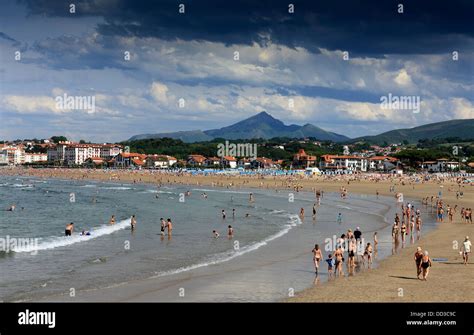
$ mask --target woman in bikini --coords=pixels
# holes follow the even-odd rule
[[[322,258],[322,254],[321,249],[320,249],[318,244],[317,243],[312,251],[313,255],[313,260],[315,268],[315,273],[318,274],[318,272],[320,261]]]
[[[423,278],[422,280],[426,281],[429,273],[429,268],[431,267],[432,263],[428,253],[429,252],[425,250],[424,254],[421,261],[422,276]]]
[[[405,243],[405,238],[407,231],[407,225],[406,227],[405,222],[403,222],[400,229],[401,233],[401,237],[402,243]]]

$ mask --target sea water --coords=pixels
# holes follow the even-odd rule
[[[396,210],[394,198],[359,195],[350,195],[345,201],[336,194],[325,193],[315,221],[311,212],[315,196],[308,192],[277,191],[269,189],[233,189],[190,186],[168,186],[90,181],[80,181],[0,176],[0,238],[22,238],[36,241],[30,245],[23,245],[7,252],[0,252],[0,301],[32,300],[56,294],[66,294],[74,287],[74,291],[91,290],[146,278],[161,278],[208,267],[218,267],[230,262],[237,265],[240,259],[255,257],[264,264],[279,254],[308,259],[307,268],[296,269],[282,265],[277,275],[262,281],[281,281],[282,290],[289,281],[301,289],[310,285],[302,274],[312,273],[311,250],[315,243],[319,243],[326,257],[325,242],[359,225],[368,241],[372,242],[373,231],[379,231],[379,259],[391,254],[390,219]],[[171,238],[160,234],[160,218],[172,218],[173,233]],[[260,297],[251,294],[253,300],[266,301],[281,297],[280,293],[271,291]],[[65,225],[74,221],[75,233],[70,237],[64,237]],[[271,250],[272,246],[276,246],[290,236],[292,240],[283,249]],[[130,228],[131,215],[136,215],[137,227],[133,232]],[[226,238],[228,224],[234,228],[234,238]],[[239,292],[235,290],[229,301],[239,300]],[[305,208],[306,214],[304,220],[298,216],[301,207]],[[90,236],[79,236],[82,230],[92,231]],[[108,224],[111,215],[115,215],[117,224]],[[217,239],[213,237],[212,230],[217,230],[221,236]],[[342,224],[337,223],[337,214],[342,213]],[[6,211],[13,203],[16,207],[15,212]],[[254,202],[249,201],[249,193],[253,193]],[[223,208],[227,214],[224,220],[221,214]],[[275,282],[276,291],[281,290]],[[307,267],[303,261],[300,267]],[[221,296],[218,300],[228,300]]]

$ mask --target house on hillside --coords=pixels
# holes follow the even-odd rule
[[[320,168],[322,170],[337,170],[360,171],[365,172],[368,168],[368,159],[364,157],[357,156],[343,155],[321,155]]]
[[[113,163],[115,168],[140,168],[144,166],[147,155],[143,154],[135,153],[126,153],[122,152],[112,159],[115,161]]]
[[[148,155],[145,160],[145,164],[147,168],[169,168],[173,166],[173,165],[177,163],[177,159],[175,157],[167,155],[161,155],[155,154],[153,155]]]
[[[226,168],[237,168],[237,160],[235,157],[231,156],[223,156],[221,159],[221,165]]]
[[[297,166],[305,167],[314,166],[316,163],[317,157],[306,154],[305,150],[303,149],[299,149],[298,153],[293,156],[293,164]]]
[[[206,157],[203,156],[198,154],[192,154],[187,157],[187,165],[194,166],[194,167],[199,166],[203,166],[205,165]]]

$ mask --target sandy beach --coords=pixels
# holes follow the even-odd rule
[[[129,171],[73,170],[63,169],[1,169],[0,174],[25,175],[46,178],[97,180],[160,184],[174,184],[222,187],[231,189],[251,188],[285,189],[289,192],[322,190],[326,192],[338,192],[341,186],[347,187],[349,198],[351,193],[373,195],[377,192],[381,195],[394,197],[394,193],[389,191],[392,185],[407,198],[420,200],[424,197],[435,196],[441,191],[444,203],[453,207],[458,206],[453,223],[445,222],[440,224],[436,230],[422,236],[421,240],[413,245],[408,245],[397,254],[384,259],[377,268],[361,272],[354,276],[339,278],[295,294],[295,297],[283,300],[293,302],[468,302],[474,301],[474,284],[471,279],[474,274],[473,262],[471,258],[468,266],[462,265],[462,258],[457,249],[453,247],[456,241],[460,245],[466,235],[473,236],[474,225],[460,222],[459,210],[463,207],[474,207],[474,186],[467,184],[461,184],[462,198],[456,199],[457,184],[455,179],[442,179],[423,182],[414,182],[413,178],[406,177],[400,178],[389,177],[377,178],[358,175],[348,177],[331,177],[295,178],[266,176],[265,178],[253,176],[204,176],[152,174],[145,172]],[[448,259],[441,261],[434,261],[427,282],[417,280],[413,255],[417,245],[430,252],[430,257]]]

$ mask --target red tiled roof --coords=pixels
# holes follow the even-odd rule
[[[192,160],[198,163],[203,163],[206,159],[207,158],[201,155],[193,154],[188,156],[188,160]]]
[[[145,164],[144,161],[143,161],[139,159],[133,158],[132,161],[134,163],[137,165],[141,165],[140,166]]]

